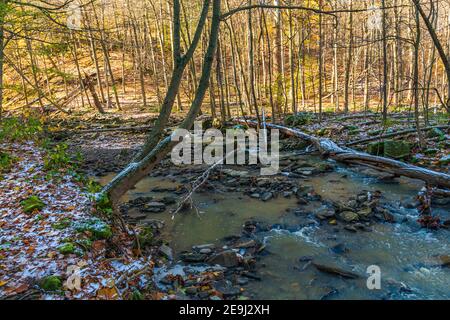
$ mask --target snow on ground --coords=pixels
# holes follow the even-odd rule
[[[53,225],[66,219],[76,223],[92,218],[91,210],[92,206],[88,196],[68,174],[58,178],[47,178],[43,168],[44,151],[33,142],[19,143],[0,143],[0,149],[18,158],[9,173],[4,174],[0,184],[0,299],[24,293],[31,289],[39,289],[39,281],[44,277],[54,275],[61,277],[64,283],[63,292],[50,294],[42,292],[42,298],[49,299],[73,298],[82,299],[108,299],[123,298],[124,289],[129,287],[129,276],[139,271],[140,285],[146,285],[151,276],[152,264],[149,258],[133,259],[130,246],[121,248],[122,254],[111,257],[106,255],[107,251],[106,240],[93,241],[92,249],[80,255],[59,253],[58,248],[67,239],[76,239],[77,233],[72,227],[60,230]],[[38,196],[46,205],[40,212],[25,213],[20,202],[33,195]],[[81,291],[73,286],[73,270],[77,270],[81,280]],[[130,242],[126,236],[121,236],[122,240]],[[64,281],[69,279],[70,283]]]

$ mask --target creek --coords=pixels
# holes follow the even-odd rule
[[[167,239],[177,258],[180,252],[191,250],[192,246],[211,243],[219,247],[224,245],[224,238],[233,235],[239,235],[245,222],[253,219],[271,225],[270,230],[256,233],[256,237],[266,246],[263,254],[258,257],[258,271],[261,281],[250,281],[246,287],[246,295],[256,299],[450,299],[450,268],[440,266],[438,256],[450,255],[450,242],[449,231],[444,229],[433,231],[422,229],[417,222],[418,210],[406,204],[411,203],[424,184],[418,181],[398,177],[395,182],[381,180],[345,166],[333,163],[335,169],[331,172],[316,174],[298,180],[298,184],[310,187],[321,197],[321,201],[312,201],[302,207],[299,215],[299,205],[296,198],[279,196],[267,201],[252,198],[240,192],[226,192],[212,191],[196,193],[192,198],[198,209],[177,214],[173,220],[170,211],[147,214],[151,218],[164,221],[163,238]],[[383,196],[381,202],[395,218],[395,223],[382,222],[372,223],[366,231],[351,232],[317,219],[315,213],[322,209],[325,201],[345,201],[363,191],[371,193],[379,190]],[[154,197],[174,196],[173,192],[153,192],[155,188],[170,189],[186,183],[180,175],[172,175],[169,170],[167,175],[146,178],[124,196],[124,202],[140,197]],[[348,279],[320,271],[311,264],[312,260],[321,264],[337,266],[360,275],[358,279]],[[379,266],[381,271],[381,290],[371,290],[367,288],[367,268],[373,265]],[[445,220],[449,219],[450,205],[433,206],[433,213]],[[299,156],[304,160],[317,163],[323,160],[313,156]],[[105,185],[115,174],[109,174],[98,179]]]

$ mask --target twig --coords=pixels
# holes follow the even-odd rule
[[[192,183],[192,188],[190,192],[182,199],[177,208],[173,212],[172,216],[172,220],[174,219],[176,214],[183,209],[184,206],[187,201],[190,201],[191,207],[192,208],[196,209],[197,214],[199,217],[199,211],[197,207],[195,205],[192,199],[193,194],[207,181],[209,177],[211,172],[217,167],[222,164],[223,164],[224,160],[225,159],[236,152],[236,150],[233,150],[227,154],[221,159],[208,168],[207,170]]]

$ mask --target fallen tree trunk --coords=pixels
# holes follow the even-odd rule
[[[411,165],[395,160],[367,154],[348,148],[342,148],[329,139],[319,138],[309,135],[297,129],[289,128],[284,126],[272,124],[267,124],[267,128],[272,129],[277,129],[281,132],[290,136],[294,136],[311,143],[316,147],[322,155],[343,163],[361,165],[363,165],[400,176],[404,176],[409,178],[421,180],[432,186],[443,188],[450,188],[450,175]],[[256,122],[247,120],[247,124],[256,128]],[[239,119],[236,121],[244,125],[245,121]]]
[[[412,128],[414,129],[409,129],[395,132],[365,139],[363,139],[347,143],[346,146],[351,146],[374,141],[403,135],[417,132],[417,128]],[[450,127],[449,125],[444,125],[442,126],[437,126],[422,128],[421,131],[429,131],[433,129],[449,129]]]

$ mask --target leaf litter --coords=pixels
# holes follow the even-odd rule
[[[116,230],[111,238],[91,241],[85,238],[90,234],[83,234],[69,226],[82,223],[92,219],[93,206],[88,193],[84,192],[82,187],[71,175],[64,173],[60,175],[49,177],[44,169],[44,160],[45,153],[34,141],[18,143],[0,143],[0,150],[7,150],[16,160],[8,172],[2,175],[0,182],[0,298],[13,298],[30,290],[38,291],[41,299],[122,299],[132,290],[143,290],[152,283],[153,263],[150,256],[137,258],[132,251],[133,238],[127,234]],[[63,280],[60,290],[53,292],[45,292],[39,284],[46,278],[53,277]],[[80,288],[71,284],[74,267],[80,280]],[[37,203],[34,210],[29,210],[30,206],[24,206],[23,202],[30,198]],[[63,255],[59,250],[62,246],[66,248]],[[109,247],[121,247],[114,251]],[[76,248],[73,252],[67,248]]]

